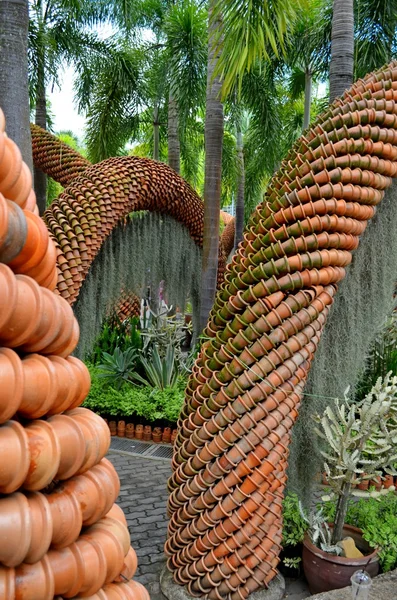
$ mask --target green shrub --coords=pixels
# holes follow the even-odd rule
[[[303,542],[304,535],[307,529],[307,523],[303,518],[299,509],[299,500],[297,494],[293,493],[288,493],[283,500],[283,519],[282,546],[294,546]]]
[[[148,386],[137,386],[126,383],[118,390],[106,384],[100,376],[98,366],[88,365],[92,381],[91,390],[85,401],[84,406],[102,415],[133,417],[140,417],[151,422],[163,419],[175,423],[179,416],[183,401],[186,381],[180,378],[176,387],[162,390]]]
[[[112,314],[104,323],[100,334],[96,340],[95,344],[89,359],[91,363],[95,364],[101,361],[103,353],[113,354],[116,348],[125,351],[130,348],[134,348],[139,351],[142,347],[142,342],[141,335],[138,329],[139,321],[138,317],[132,317],[121,321],[116,314]]]
[[[391,492],[385,496],[381,496],[379,499],[371,498],[363,498],[358,501],[350,503],[345,522],[362,529],[364,538],[373,548],[380,547],[379,555],[381,568],[385,572],[397,567],[397,495]],[[326,503],[325,509],[327,517],[331,523],[334,517],[335,509],[334,503]]]

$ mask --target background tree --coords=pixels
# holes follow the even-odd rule
[[[15,142],[20,149],[25,162],[32,170],[32,156],[29,120],[28,69],[27,56],[28,22],[28,0],[1,0],[0,5],[0,104],[7,121],[7,133]]]
[[[333,0],[332,32],[331,37],[331,56],[329,80],[330,80],[330,103],[336,98],[342,96],[345,90],[350,87],[353,82],[354,62],[354,23],[353,0]]]

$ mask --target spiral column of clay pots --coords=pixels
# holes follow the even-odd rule
[[[132,550],[125,516],[115,503],[119,490],[119,480],[112,464],[104,458],[111,442],[107,424],[91,411],[79,407],[89,391],[90,377],[84,364],[70,355],[78,342],[79,330],[71,308],[64,298],[53,293],[57,281],[56,248],[38,214],[30,173],[15,143],[6,136],[4,117],[0,109],[0,455],[0,597],[4,600],[45,600],[82,597],[148,600],[148,592],[138,583],[131,580],[137,567],[136,553]]]

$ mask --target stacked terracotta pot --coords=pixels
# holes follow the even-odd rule
[[[265,587],[276,574],[282,531],[281,514],[291,427],[296,419],[306,377],[339,282],[352,259],[352,252],[397,172],[397,62],[356,84],[330,107],[295,145],[272,180],[263,202],[251,217],[242,242],[227,269],[223,286],[218,294],[205,332],[208,339],[203,345],[189,380],[174,447],[173,474],[169,482],[169,513],[171,517],[167,542],[168,566],[178,583],[186,586],[191,594],[212,599],[243,600],[258,588]]]
[[[92,412],[79,407],[89,390],[90,378],[85,365],[70,355],[78,341],[79,329],[69,304],[53,292],[57,283],[56,250],[44,224],[38,216],[30,174],[16,146],[6,135],[4,117],[0,110],[0,480],[0,599],[5,600],[51,600],[55,598],[87,598],[148,600],[148,595],[143,586],[131,580],[136,568],[136,556],[130,545],[128,528],[122,511],[114,504],[119,491],[118,477],[111,463],[104,458],[110,443],[109,431],[103,420]]]

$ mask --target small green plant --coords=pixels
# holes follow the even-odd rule
[[[104,416],[121,416],[125,417],[136,416],[151,422],[158,420],[165,420],[171,423],[176,423],[183,403],[186,380],[180,377],[175,387],[162,390],[146,386],[139,386],[123,383],[119,390],[109,385],[105,387],[97,366],[89,365],[92,383],[89,394],[84,402],[84,406]]]
[[[113,354],[116,348],[119,348],[122,352],[132,347],[139,351],[142,347],[142,339],[138,328],[139,318],[133,317],[121,321],[116,314],[112,314],[104,323],[100,334],[96,341],[92,352],[89,358],[90,363],[95,364],[99,363],[102,359],[103,353]]]
[[[285,557],[283,560],[284,565],[289,568],[292,569],[300,570],[300,564],[302,560],[303,559],[300,556],[296,557]]]
[[[380,564],[384,572],[388,571],[397,567],[397,498],[396,494],[389,494],[376,498],[364,498],[350,504],[347,511],[345,522],[360,528],[363,532],[363,537],[369,544],[372,548],[379,548],[378,556],[380,560]],[[336,507],[334,502],[327,502],[323,504],[327,521],[334,521]]]
[[[173,346],[169,344],[166,351],[165,357],[161,358],[157,345],[153,345],[151,352],[149,357],[141,357],[141,362],[145,372],[146,379],[137,373],[132,373],[132,379],[137,382],[163,390],[168,387],[174,387],[178,380],[178,370],[175,358],[175,351]]]
[[[105,380],[107,384],[111,385],[119,390],[124,383],[132,381],[133,377],[138,375],[134,372],[139,358],[138,351],[134,348],[129,348],[123,352],[117,347],[112,354],[105,352],[102,355],[102,362],[99,366],[99,377],[101,377]]]
[[[331,489],[330,499],[336,499],[336,505],[334,525],[330,542],[321,514],[316,518],[310,534],[331,550],[342,538],[343,529],[351,495],[379,497],[383,494],[393,491],[394,487],[377,491],[372,490],[368,492],[352,488],[353,483],[357,484],[362,481],[382,476],[383,472],[396,474],[394,466],[397,460],[397,378],[388,373],[383,382],[380,378],[360,403],[349,403],[346,389],[344,401],[336,400],[334,408],[327,407],[323,414],[313,417],[320,427],[315,431],[327,445],[322,451],[325,461],[324,467]],[[309,517],[310,522],[315,517]]]
[[[298,496],[294,493],[288,493],[283,500],[283,519],[282,546],[295,546],[303,542],[304,536],[307,529],[307,524],[301,513]]]

